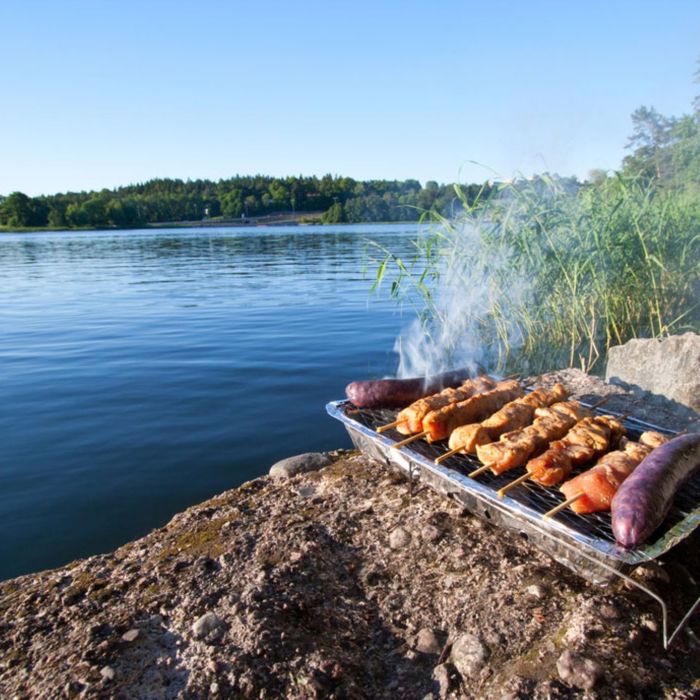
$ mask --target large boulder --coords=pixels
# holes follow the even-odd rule
[[[700,410],[700,335],[690,332],[683,335],[659,339],[636,339],[620,346],[615,346],[609,349],[606,371],[606,381],[630,385],[677,402],[696,410]]]

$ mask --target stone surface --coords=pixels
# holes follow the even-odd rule
[[[546,595],[546,591],[542,585],[538,584],[533,584],[526,587],[526,592],[529,597],[536,599],[543,599]]]
[[[126,642],[134,642],[138,638],[139,634],[139,630],[134,628],[129,630],[122,635],[122,640]]]
[[[603,676],[603,669],[599,663],[582,655],[574,653],[567,649],[561,655],[557,661],[557,669],[560,679],[569,685],[581,688],[585,690],[591,690],[599,681]]]
[[[331,464],[330,458],[326,455],[322,453],[304,453],[302,454],[286,458],[274,464],[269,471],[270,476],[279,479],[286,479],[296,475],[318,470]]]
[[[431,543],[435,543],[439,541],[443,536],[443,532],[439,528],[431,524],[427,524],[421,531],[421,536],[424,541]]]
[[[398,527],[389,534],[389,546],[393,549],[401,549],[409,545],[411,541],[411,535],[404,528]]]
[[[511,531],[484,522],[458,504],[426,488],[410,496],[404,476],[352,452],[322,470],[280,481],[264,475],[175,515],[171,521],[142,538],[111,552],[0,583],[0,698],[108,697],[148,700],[155,698],[360,698],[443,698],[545,700],[595,696],[579,687],[568,687],[560,678],[556,662],[566,649],[604,664],[605,677],[593,691],[606,699],[632,700],[660,695],[677,700],[693,698],[700,672],[695,618],[666,653],[646,619],[660,620],[658,606],[652,599],[621,587],[593,587]],[[653,570],[648,563],[639,574],[680,612],[695,602],[700,574],[698,538],[678,544]],[[564,380],[578,398],[591,401],[610,394],[615,411],[641,410],[641,404],[631,404],[630,393],[572,369],[538,378],[543,383]],[[433,630],[446,653],[461,634],[478,635],[478,644],[472,644],[469,667],[477,668],[490,649],[488,659],[471,678],[459,674],[449,658],[415,649],[421,630]],[[194,635],[193,624],[211,611],[223,622],[200,640]],[[436,544],[421,536],[426,524],[443,532]],[[405,545],[393,550],[390,534],[400,527]],[[530,585],[541,584],[545,596],[535,600],[525,590]],[[124,642],[121,636],[134,628],[140,631],[134,643]],[[107,664],[116,674],[108,682],[100,673]]]
[[[630,385],[677,402],[696,410],[700,410],[700,334],[688,333],[661,339],[634,339],[623,345],[609,348],[605,380]]]
[[[429,628],[423,628],[417,633],[415,647],[417,651],[427,654],[439,654],[441,650],[441,646],[435,631]]]
[[[465,678],[469,678],[476,677],[484,666],[490,654],[488,649],[477,636],[470,633],[464,633],[455,639],[452,646],[451,658],[454,665],[461,675]]]
[[[450,664],[445,663],[439,665],[434,668],[432,676],[436,686],[435,690],[439,698],[446,698],[451,688],[455,685],[454,678],[455,674],[454,669]]]
[[[199,639],[218,636],[223,632],[223,622],[214,612],[209,612],[199,617],[192,626],[192,631],[195,637]]]

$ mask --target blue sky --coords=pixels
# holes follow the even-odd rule
[[[62,1],[0,0],[0,195],[19,189],[29,194],[111,187],[163,176],[218,179],[236,174],[340,174],[358,178],[483,181],[494,171],[504,177],[546,171],[584,176],[593,168],[613,169],[619,165],[631,128],[630,113],[642,103],[669,115],[687,113],[700,86],[692,83],[700,49],[700,0],[528,1],[345,1],[245,2],[126,0]]]

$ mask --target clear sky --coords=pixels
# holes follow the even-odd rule
[[[700,49],[700,0],[560,0],[556,1],[452,0],[255,1],[97,0],[0,0],[0,195],[19,190],[32,194],[111,187],[161,177],[218,179],[236,174],[339,174],[358,178],[481,181],[491,176],[490,170],[470,163],[477,160],[503,177],[546,171],[583,177],[593,168],[613,169],[619,165],[631,128],[630,113],[641,104],[651,105],[667,116],[687,113],[700,87],[692,82]]]

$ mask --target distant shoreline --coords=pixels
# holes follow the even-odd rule
[[[323,212],[313,211],[292,214],[270,215],[237,219],[212,218],[200,220],[148,223],[141,225],[129,227],[93,227],[11,227],[0,226],[0,233],[22,233],[45,232],[78,231],[124,231],[144,229],[189,228],[226,227],[272,226],[299,225],[320,225]],[[382,223],[380,222],[365,222],[369,223]]]
[[[18,227],[12,228],[0,226],[0,234],[25,233],[36,233],[106,231],[125,231],[149,229],[196,228],[225,228],[289,226],[317,226],[324,225],[321,219],[323,212],[301,212],[293,216],[272,216],[250,217],[240,220],[207,219],[203,220],[153,223],[130,227]],[[340,226],[391,224],[419,224],[419,221],[363,221],[361,222],[340,222],[326,225]]]

